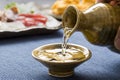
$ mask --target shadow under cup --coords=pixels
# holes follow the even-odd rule
[[[33,50],[32,53],[33,58],[40,62],[41,63],[48,68],[49,72],[49,75],[51,75],[55,77],[66,77],[70,76],[74,74],[74,69],[82,63],[88,60],[89,58],[90,60],[91,54],[90,50],[83,46],[75,44],[70,44],[69,42],[68,46],[67,44],[68,48],[73,47],[76,49],[82,50],[81,51],[84,56],[85,57],[76,60],[64,61],[58,61],[52,60],[54,61],[46,59],[39,57],[41,55],[41,51],[44,50],[55,49],[59,49],[57,48],[61,49],[61,43],[50,43],[52,44],[47,44],[39,47]],[[78,53],[78,56],[82,55],[80,54],[82,53]],[[50,54],[49,52],[48,54]]]

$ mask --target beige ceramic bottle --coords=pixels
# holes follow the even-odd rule
[[[115,36],[119,26],[120,26],[120,6],[114,6],[114,7],[108,4],[104,3],[98,3],[91,7],[87,10],[83,12],[79,10],[74,6],[72,6],[72,5],[68,7],[65,11],[63,15],[62,23],[63,27],[67,27],[72,29],[70,35],[68,36],[70,36],[76,31],[81,31],[83,33],[87,40],[93,44],[100,45],[109,45],[113,44]]]

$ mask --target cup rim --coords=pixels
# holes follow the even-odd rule
[[[77,46],[82,48],[85,49],[86,53],[86,55],[85,53],[86,57],[82,59],[74,61],[62,62],[64,61],[49,61],[41,59],[35,56],[34,53],[35,50],[41,49],[47,46],[54,45],[59,45],[63,43],[49,43],[51,44],[46,44],[38,47],[33,50],[32,53],[32,57],[36,59],[37,60],[44,62],[55,63],[63,64],[64,63],[78,63],[86,61],[91,58],[92,54],[90,50],[86,47],[81,45],[70,43],[66,43],[69,45]]]

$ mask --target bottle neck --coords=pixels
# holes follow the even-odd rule
[[[62,24],[64,29],[64,27],[67,27],[72,29],[72,33],[74,33],[76,31],[80,31],[84,30],[87,26],[86,27],[87,23],[87,20],[83,12],[79,11],[75,6],[69,6],[65,11],[63,15]]]
[[[76,24],[74,27],[76,28],[76,31],[81,31],[81,32],[87,29],[90,29],[91,24],[87,18],[85,13],[84,15],[84,12],[79,11],[79,13]]]

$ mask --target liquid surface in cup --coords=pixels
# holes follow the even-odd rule
[[[64,56],[62,53],[62,48],[54,47],[54,48],[42,50],[40,50],[38,54],[40,55],[38,57],[43,60],[50,61],[59,61],[66,62],[70,62],[78,60],[83,59],[85,58],[85,54],[83,53],[81,49],[77,49],[76,47],[68,47],[66,50]]]

